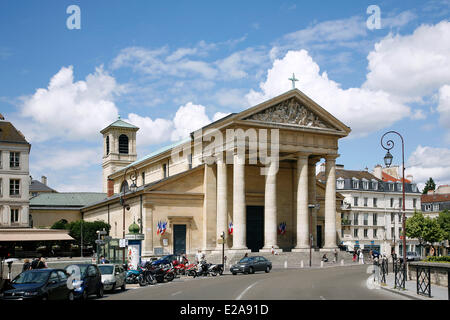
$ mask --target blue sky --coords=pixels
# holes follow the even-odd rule
[[[162,1],[6,1],[0,2],[0,111],[22,131],[31,143],[30,173],[35,178],[47,175],[51,186],[61,191],[101,191],[101,129],[120,115],[140,127],[138,138],[139,157],[181,138],[188,132],[231,112],[237,112],[289,89],[291,85],[288,79],[294,71],[299,81],[296,86],[353,129],[351,137],[341,140],[339,162],[349,169],[358,170],[381,163],[384,153],[379,141],[384,132],[393,129],[403,134],[406,144],[407,170],[419,185],[431,175],[438,183],[450,183],[450,1],[319,1],[178,1],[172,4]],[[69,30],[66,25],[68,6],[76,4],[81,10],[81,30]],[[369,30],[366,25],[368,5],[377,5],[381,11],[381,30]],[[393,150],[395,160],[400,161],[400,148]]]

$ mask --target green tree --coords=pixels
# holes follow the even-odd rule
[[[97,231],[105,229],[105,231],[109,234],[110,229],[110,225],[105,222],[101,221],[88,222],[81,220],[72,222],[67,225],[67,229],[69,230],[69,235],[75,239],[78,244],[81,240],[81,229],[83,229],[83,245],[88,245],[95,246],[95,240],[97,240]]]
[[[423,194],[428,194],[426,193],[430,190],[433,190],[434,191],[436,187],[436,185],[433,179],[430,177],[426,183],[424,188],[423,190]]]
[[[413,216],[407,219],[405,225],[406,229],[406,236],[410,238],[415,238],[419,240],[419,244],[421,248],[425,242],[424,237],[425,218],[422,212],[420,212],[416,211]]]
[[[68,221],[64,219],[62,219],[54,223],[51,227],[51,229],[66,229],[68,224]]]
[[[444,211],[440,213],[437,219],[437,223],[438,223],[440,228],[443,230],[444,236],[444,240],[450,240],[450,211],[446,210],[444,210]]]
[[[444,230],[441,229],[438,223],[437,219],[434,219],[427,217],[425,219],[423,231],[423,240],[431,244],[435,242],[439,242],[443,240],[444,238]]]

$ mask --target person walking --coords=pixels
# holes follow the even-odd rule
[[[29,259],[24,259],[24,263],[23,265],[22,272],[26,271],[31,269],[31,264]]]
[[[338,261],[338,252],[336,248],[334,250],[334,263],[337,263]]]
[[[364,255],[361,249],[360,251],[359,258],[360,264],[364,264]]]
[[[204,258],[204,254],[200,251],[202,250],[198,250],[198,253],[196,255],[196,261],[198,265]]]

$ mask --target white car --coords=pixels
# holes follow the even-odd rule
[[[120,287],[123,292],[126,288],[126,272],[122,266],[115,264],[99,264],[98,267],[101,273],[101,278],[103,285],[105,291],[113,291],[117,288]]]

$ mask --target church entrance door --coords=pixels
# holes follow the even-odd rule
[[[247,210],[246,231],[247,248],[253,252],[257,252],[264,247],[264,206],[247,206]]]

